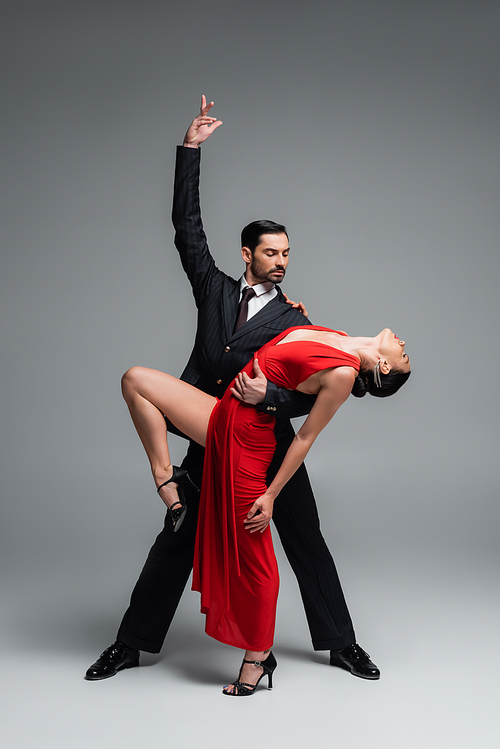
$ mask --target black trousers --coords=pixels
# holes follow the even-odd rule
[[[275,503],[273,519],[286,555],[297,578],[310,631],[314,650],[341,649],[355,642],[354,630],[333,559],[321,533],[317,508],[305,466],[303,464],[282,490]],[[177,533],[173,532],[171,521],[167,518],[163,529],[155,540],[132,594],[130,603],[118,631],[117,639],[130,647],[153,653],[159,653],[192,569],[200,494],[187,487],[186,494],[188,509],[185,520]],[[288,422],[281,422],[277,429],[278,447],[267,477],[272,480],[278,469],[294,433]],[[191,442],[183,464],[196,484],[201,487],[204,448]]]

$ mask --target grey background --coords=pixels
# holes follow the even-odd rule
[[[498,305],[499,7],[497,2],[373,0],[289,2],[22,2],[2,2],[2,200],[1,345],[2,421],[3,703],[8,709],[0,733],[15,747],[152,746],[165,739],[187,747],[234,741],[245,748],[264,740],[291,747],[328,740],[348,747],[495,746],[498,540],[497,337]],[[119,393],[120,374],[136,363],[180,374],[192,346],[196,311],[173,247],[170,208],[175,147],[197,110],[201,92],[217,102],[215,112],[225,123],[203,148],[202,203],[206,231],[218,265],[237,277],[242,271],[238,232],[247,221],[267,216],[289,226],[292,254],[284,290],[306,303],[313,322],[369,336],[387,325],[406,341],[414,371],[406,389],[389,401],[351,399],[319,438],[307,462],[317,494],[324,532],[336,559],[360,642],[382,668],[381,682],[367,683],[326,665],[326,654],[312,653],[296,584],[276,542],[282,579],[276,639],[279,668],[274,692],[259,691],[251,704],[223,700],[218,689],[236,673],[237,654],[205,637],[196,594],[187,592],[161,656],[144,656],[143,667],[93,685],[82,680],[85,669],[112,639],[138,573],[163,518],[142,451]],[[181,459],[183,444],[177,440],[173,457]]]

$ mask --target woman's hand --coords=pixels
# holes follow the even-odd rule
[[[283,292],[283,295],[286,301],[286,303],[292,306],[292,308],[297,309],[306,317],[308,318],[308,314],[307,310],[302,302],[297,303],[289,299],[287,295]]]
[[[193,148],[197,148],[223,123],[214,117],[208,116],[208,113],[214,104],[214,101],[207,104],[205,95],[202,95],[201,100],[200,114],[193,120],[184,137],[183,146]]]
[[[252,533],[257,531],[264,532],[272,518],[274,499],[266,493],[257,499],[252,506],[244,522],[246,529]]]

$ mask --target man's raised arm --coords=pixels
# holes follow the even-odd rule
[[[192,122],[185,135],[183,145],[177,148],[172,215],[175,232],[174,243],[180,255],[182,264],[192,286],[197,305],[199,305],[210,288],[210,279],[216,270],[215,263],[209,249],[202,222],[199,195],[200,157],[201,153],[199,147],[222,122],[206,114],[213,105],[212,101],[207,106],[205,96],[202,96],[200,113]]]

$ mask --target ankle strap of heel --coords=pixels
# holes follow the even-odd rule
[[[266,667],[266,664],[267,658],[266,661],[254,661],[243,659],[243,663],[250,664],[260,667]]]

